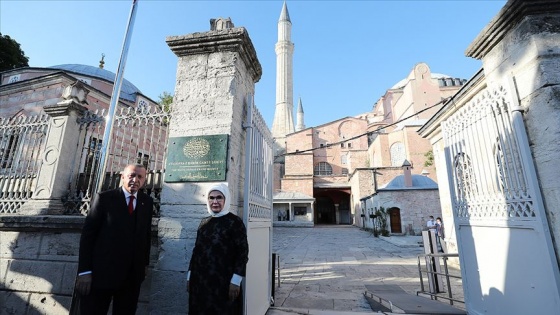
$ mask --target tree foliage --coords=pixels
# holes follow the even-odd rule
[[[2,35],[0,32],[0,72],[4,71],[18,68],[23,67],[27,67],[29,59],[21,48],[19,43],[7,35]]]
[[[383,236],[390,236],[390,233],[388,229],[388,214],[387,210],[383,207],[382,206],[378,209],[376,209],[375,213],[376,219],[376,223],[375,232],[379,233]]]
[[[170,111],[172,103],[173,103],[173,95],[165,91],[160,95],[158,96],[159,98],[158,104],[162,105],[165,111],[168,112]]]
[[[430,150],[424,154],[424,156],[426,159],[424,163],[425,168],[426,167],[429,167],[433,165],[434,163],[434,159],[433,150]]]

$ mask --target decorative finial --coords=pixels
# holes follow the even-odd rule
[[[99,64],[99,68],[102,69],[104,68],[104,62],[105,64],[104,59],[105,55],[106,54],[102,53],[102,57]]]
[[[224,18],[210,19],[211,31],[216,31],[234,28],[234,24],[229,17],[228,18]]]

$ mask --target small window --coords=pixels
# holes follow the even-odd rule
[[[341,170],[342,175],[348,175],[348,169],[346,168],[342,168],[342,172]]]
[[[307,214],[307,207],[294,207],[294,213],[297,217],[297,215],[302,216],[308,215]]]
[[[95,170],[95,166],[98,165],[101,154],[102,144],[102,140],[94,137],[90,137],[88,147],[88,152],[84,167],[84,174],[92,174]]]
[[[321,143],[320,146],[322,149],[324,146],[324,144]]]
[[[343,155],[341,155],[341,164],[346,165],[347,163],[347,155],[345,154]]]
[[[339,144],[341,145],[341,148],[344,148],[344,143]]]
[[[139,98],[137,107],[141,112],[146,113],[149,109],[149,105],[148,101],[142,98]]]
[[[138,152],[138,154],[137,163],[140,164],[144,165],[145,168],[148,169],[149,157],[149,155]]]
[[[20,81],[20,76],[22,75],[18,74],[17,75],[13,75],[9,77],[8,82],[8,84],[18,82]]]
[[[12,162],[16,159],[15,156],[16,148],[18,140],[15,135],[6,135],[0,138],[0,159],[1,163],[0,164],[2,169],[8,169],[12,167]]]
[[[349,142],[347,145],[348,148],[351,148],[352,146],[353,145]]]
[[[314,168],[314,175],[318,176],[325,175],[332,175],[332,168],[329,163],[325,162],[319,162]]]

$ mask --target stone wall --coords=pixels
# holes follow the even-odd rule
[[[386,191],[378,192],[378,195],[373,198],[373,205],[384,207],[386,211],[391,208],[399,208],[401,217],[401,228],[403,234],[420,235],[430,215],[436,217],[441,216],[440,198],[437,190],[400,190],[398,191]],[[412,228],[413,233],[409,233],[409,224]],[[388,225],[390,228],[390,221]]]
[[[0,216],[0,314],[38,314],[61,315],[68,314],[71,305],[75,279],[78,266],[79,244],[84,217],[80,216]],[[148,271],[147,280],[143,283],[137,315],[149,314],[149,295],[152,271]],[[151,259],[151,267],[155,261],[157,244],[156,233],[157,220],[154,220]]]

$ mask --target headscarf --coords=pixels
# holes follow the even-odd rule
[[[218,213],[214,213],[211,208],[209,204],[207,199],[207,203],[206,201],[208,213],[214,217],[217,217],[225,215],[229,213],[229,209],[230,201],[228,184],[226,183],[219,183],[213,185],[207,190],[207,194],[206,195],[208,199],[209,194],[213,191],[218,191],[222,193],[225,199],[223,209]]]

